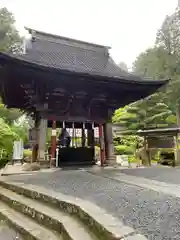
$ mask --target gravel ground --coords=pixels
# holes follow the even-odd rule
[[[13,230],[14,229],[9,228],[9,227],[4,221],[0,219],[0,240],[23,240],[18,233]]]
[[[150,240],[161,240],[180,239],[180,199],[174,197],[150,190],[127,184],[98,176],[92,175],[84,171],[77,171],[58,171],[54,173],[41,173],[30,176],[12,176],[8,178],[14,181],[40,185],[49,188],[53,189],[58,192],[61,192],[65,194],[77,196],[93,202],[105,209],[113,215],[117,217],[126,224],[136,229],[140,233],[146,236]]]
[[[121,170],[121,172],[126,174],[135,176],[140,177],[142,177],[154,180],[163,182],[176,184],[180,184],[180,168],[162,167],[158,166],[160,167],[141,168],[131,169],[127,169]]]

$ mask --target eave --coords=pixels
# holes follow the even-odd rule
[[[31,69],[46,72],[50,72],[68,75],[73,75],[81,77],[87,77],[92,79],[93,80],[99,80],[99,81],[112,83],[112,82],[121,84],[120,83],[136,85],[146,85],[150,87],[155,87],[153,88],[157,89],[168,83],[170,79],[160,80],[143,80],[139,81],[135,79],[128,80],[124,78],[121,78],[117,76],[109,76],[101,75],[94,73],[90,74],[90,73],[81,72],[73,71],[51,67],[46,66],[25,60],[23,55],[19,56],[10,54],[7,54],[0,52],[0,64],[1,66],[9,64],[16,64],[20,66],[25,66]]]

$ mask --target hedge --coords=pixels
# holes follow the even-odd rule
[[[133,148],[129,146],[123,145],[117,145],[119,146],[115,146],[115,154],[118,155],[132,155],[134,152]]]

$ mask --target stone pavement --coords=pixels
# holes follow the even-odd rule
[[[169,183],[153,180],[146,178],[139,177],[128,174],[128,175],[121,172],[121,171],[114,170],[106,171],[108,170],[105,170],[101,171],[90,171],[90,173],[94,174],[94,175],[103,177],[114,180],[119,182],[123,182],[129,184],[130,184],[155,191],[160,192],[165,194],[174,196],[180,198],[180,185]]]
[[[0,239],[3,240],[22,240],[22,237],[12,229],[10,228],[9,227],[6,223],[3,222],[5,221],[0,220]]]
[[[18,162],[14,164],[8,164],[2,169],[0,169],[0,176],[3,175],[14,175],[27,174],[31,174],[35,172],[35,171],[26,171],[24,169],[24,165],[22,165],[22,164]],[[66,167],[61,169],[61,170],[68,169],[75,170],[73,169],[80,170],[87,169],[92,169],[96,170],[97,169],[101,169],[100,165],[96,165],[92,167],[84,167],[86,168],[80,167]],[[117,166],[107,166],[103,168],[106,169],[115,169],[122,170],[129,169],[129,167],[125,166],[115,165]],[[60,168],[49,168],[43,169],[43,167],[40,171],[41,172],[54,172],[58,170],[60,170]],[[131,163],[131,169],[137,168],[136,167],[136,163]],[[140,168],[144,168],[142,165]],[[40,172],[38,171],[36,171],[36,172]]]
[[[21,163],[17,163],[13,165],[9,164],[7,164],[4,168],[0,169],[0,175],[6,174],[10,175],[11,174],[19,174],[24,173],[23,169],[22,168],[23,165]]]
[[[121,220],[124,224],[133,228],[139,233],[146,236],[150,240],[170,239],[179,240],[180,238],[180,199],[171,193],[171,185],[166,184],[166,194],[162,191],[157,190],[157,188],[149,188],[148,185],[142,187],[140,180],[145,180],[142,178],[137,180],[136,177],[131,176],[131,182],[127,182],[127,179],[124,178],[124,174],[122,174],[122,182],[120,174],[118,180],[113,178],[112,176],[105,176],[103,171],[98,171],[99,176],[89,173],[84,170],[76,170],[64,171],[58,170],[60,171],[53,172],[35,173],[31,175],[9,176],[4,178],[16,182],[20,182],[42,186],[48,189],[52,189],[57,192],[60,192],[64,194],[71,195],[93,202]],[[151,183],[151,179],[150,182],[146,183],[147,184]],[[167,193],[169,188],[169,194]]]
[[[176,168],[159,166],[157,167],[137,168],[135,169],[122,169],[121,172],[127,174],[127,175],[131,175],[139,177],[141,177],[158,181],[163,182],[176,184],[180,184],[180,168]]]
[[[52,168],[42,169],[38,171],[26,171],[23,169],[23,165],[20,163],[16,163],[13,165],[7,164],[4,168],[0,170],[0,176],[3,175],[13,175],[28,174],[32,174],[36,172],[54,172],[60,169],[55,168]]]

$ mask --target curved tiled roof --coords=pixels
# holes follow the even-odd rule
[[[147,83],[158,84],[158,82],[154,81],[143,80],[141,77],[127,72],[121,69],[113,60],[109,55],[108,47],[84,42],[76,40],[58,36],[28,29],[29,31],[33,32],[33,38],[29,41],[27,45],[26,54],[20,55],[14,55],[10,54],[10,58],[21,60],[30,63],[49,68],[68,71],[72,72],[88,74],[96,76],[108,77],[117,79],[133,81],[141,83]]]

